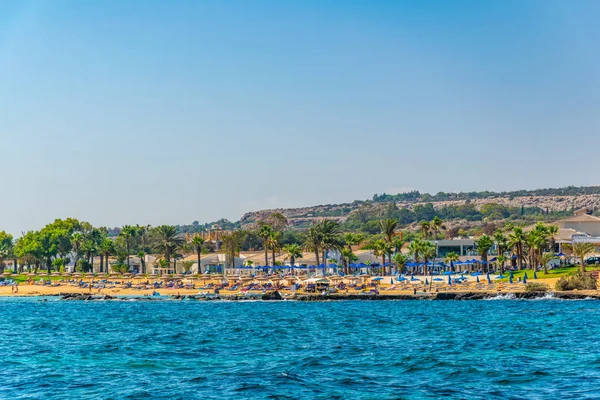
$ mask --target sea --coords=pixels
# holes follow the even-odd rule
[[[600,398],[600,302],[591,300],[573,301],[547,299],[539,300],[441,301],[382,301],[278,302],[174,301],[61,301],[54,298],[1,298],[0,303],[0,399],[436,399],[567,399]]]

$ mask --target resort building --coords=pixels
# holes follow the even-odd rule
[[[580,210],[573,216],[556,222],[556,224],[559,228],[559,232],[556,240],[559,245],[563,243],[590,242],[593,243],[600,243],[600,218],[595,216],[591,215],[589,211],[583,212]]]
[[[472,239],[452,239],[448,240],[437,240],[433,242],[436,244],[437,249],[436,258],[444,258],[448,253],[452,252],[456,253],[460,256],[469,256],[476,255],[475,246],[475,241]]]

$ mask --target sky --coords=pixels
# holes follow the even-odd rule
[[[0,183],[0,228],[13,233],[36,229],[57,218],[74,217],[102,226],[178,224],[240,218],[243,213],[266,208],[308,206],[371,198],[374,193],[394,193],[415,189],[423,192],[526,189],[599,184],[600,149],[600,30],[598,1],[527,0],[449,1],[408,0],[196,1],[124,1],[8,0],[0,2],[0,136],[2,175]]]

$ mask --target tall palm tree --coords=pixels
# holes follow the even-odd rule
[[[270,234],[268,240],[268,247],[271,249],[272,253],[272,265],[275,266],[276,258],[276,254],[280,249],[280,243],[281,233],[280,231],[276,231],[272,230]]]
[[[416,239],[409,243],[408,248],[409,254],[411,254],[414,260],[417,264],[420,262],[420,259],[424,241],[421,239]]]
[[[80,258],[80,250],[84,242],[84,237],[82,233],[80,232],[74,232],[71,237],[71,241],[75,254],[75,260],[74,264],[76,268]]]
[[[191,239],[190,244],[191,244],[193,249],[196,253],[197,255],[198,273],[201,274],[203,273],[202,268],[201,262],[201,258],[202,248],[205,241],[204,240],[201,235],[196,235]]]
[[[185,242],[184,237],[177,232],[177,228],[174,226],[166,225],[162,225],[151,229],[151,242],[153,249],[163,255],[165,260],[170,264],[172,256],[182,247]]]
[[[316,260],[316,264],[319,265],[320,258],[321,234],[317,224],[312,225],[304,236],[304,247],[306,251],[313,252],[315,256]]]
[[[385,239],[390,246],[396,248],[394,244],[394,238],[396,233],[396,229],[398,224],[398,220],[394,218],[390,218],[379,221],[381,232],[384,235]],[[389,252],[389,261],[391,265],[391,256],[393,252]]]
[[[147,273],[146,268],[145,259],[146,253],[142,250],[141,250],[135,255],[140,259],[141,269],[140,273],[142,274],[146,274]]]
[[[427,275],[429,270],[427,264],[427,262],[434,259],[436,255],[437,249],[434,243],[430,241],[424,241],[421,246],[421,254],[423,258],[425,266],[424,267],[424,274]]]
[[[320,244],[320,249],[322,253],[322,260],[323,264],[327,265],[326,251],[331,250],[340,250],[343,246],[343,238],[340,223],[337,221],[328,219],[324,219],[317,224],[317,228],[319,232]]]
[[[123,237],[123,238],[125,242],[125,249],[127,253],[127,264],[128,270],[130,267],[130,249],[132,238],[136,236],[137,232],[137,230],[135,226],[126,225],[124,226],[123,226],[120,233],[119,232],[119,236]]]
[[[273,230],[271,226],[266,224],[262,224],[259,229],[258,231],[258,235],[263,241],[264,252],[265,258],[265,266],[269,266],[268,259],[269,240]]]
[[[398,225],[398,220],[394,218],[387,218],[387,219],[379,221],[379,224],[381,232],[384,236],[388,243],[392,243],[393,239],[394,238],[396,229]]]
[[[435,216],[430,223],[430,229],[432,233],[436,236],[444,230],[446,229],[446,227],[445,223],[442,219],[437,216]]]
[[[498,254],[499,256],[504,254],[508,247],[508,239],[500,229],[499,229],[494,232],[494,241],[496,242],[498,249]]]
[[[518,269],[521,270],[523,267],[522,260],[523,262],[523,253],[525,237],[524,230],[520,227],[514,227],[512,233],[509,234],[509,245],[516,253]]]
[[[431,231],[431,226],[430,222],[424,221],[420,221],[419,224],[421,232],[423,239],[428,239],[429,235]]]
[[[346,247],[340,250],[340,254],[342,259],[344,274],[348,274],[349,272],[348,263],[349,265],[350,261],[354,255],[354,254],[351,248]]]
[[[301,258],[303,255],[300,245],[296,244],[288,244],[283,247],[283,250],[286,254],[285,258],[290,260],[290,263],[292,267],[295,265],[295,261],[297,258]]]
[[[551,224],[547,224],[549,225],[546,225],[547,238],[549,242],[550,250],[551,253],[554,253],[555,249],[556,237],[558,235],[559,231],[559,227],[557,225]]]
[[[109,256],[114,253],[115,249],[115,245],[114,241],[108,238],[104,238],[102,242],[101,242],[99,246],[99,250],[101,255],[101,261],[100,272],[108,272],[109,260]],[[104,259],[105,265],[104,271],[102,263]]]
[[[476,249],[478,253],[481,257],[482,262],[486,267],[487,271],[490,271],[487,263],[488,257],[488,253],[493,246],[494,243],[490,236],[482,235],[475,243]]]

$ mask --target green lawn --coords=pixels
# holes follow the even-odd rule
[[[538,271],[537,274],[538,279],[555,278],[559,278],[565,276],[570,275],[576,271],[580,270],[579,265],[574,267],[570,267],[558,268],[548,271],[548,274],[544,273],[543,270]],[[515,271],[513,274],[513,279],[517,281],[519,277],[523,279],[524,274],[527,273],[528,280],[534,279],[533,278],[534,273],[532,269],[527,270]],[[585,271],[591,271],[600,270],[600,266],[587,266]],[[505,271],[504,275],[507,277],[498,281],[505,282],[509,282],[509,272]],[[492,274],[491,276],[492,280],[493,278]]]
[[[12,275],[5,279],[9,279],[19,283],[23,283],[23,282],[27,281],[28,277],[27,274],[21,274],[17,275]],[[53,281],[59,281],[63,279],[72,279],[72,278],[52,276],[48,277],[43,277],[44,281],[46,281],[49,279]],[[43,278],[35,277],[34,280],[37,281],[41,280]]]

